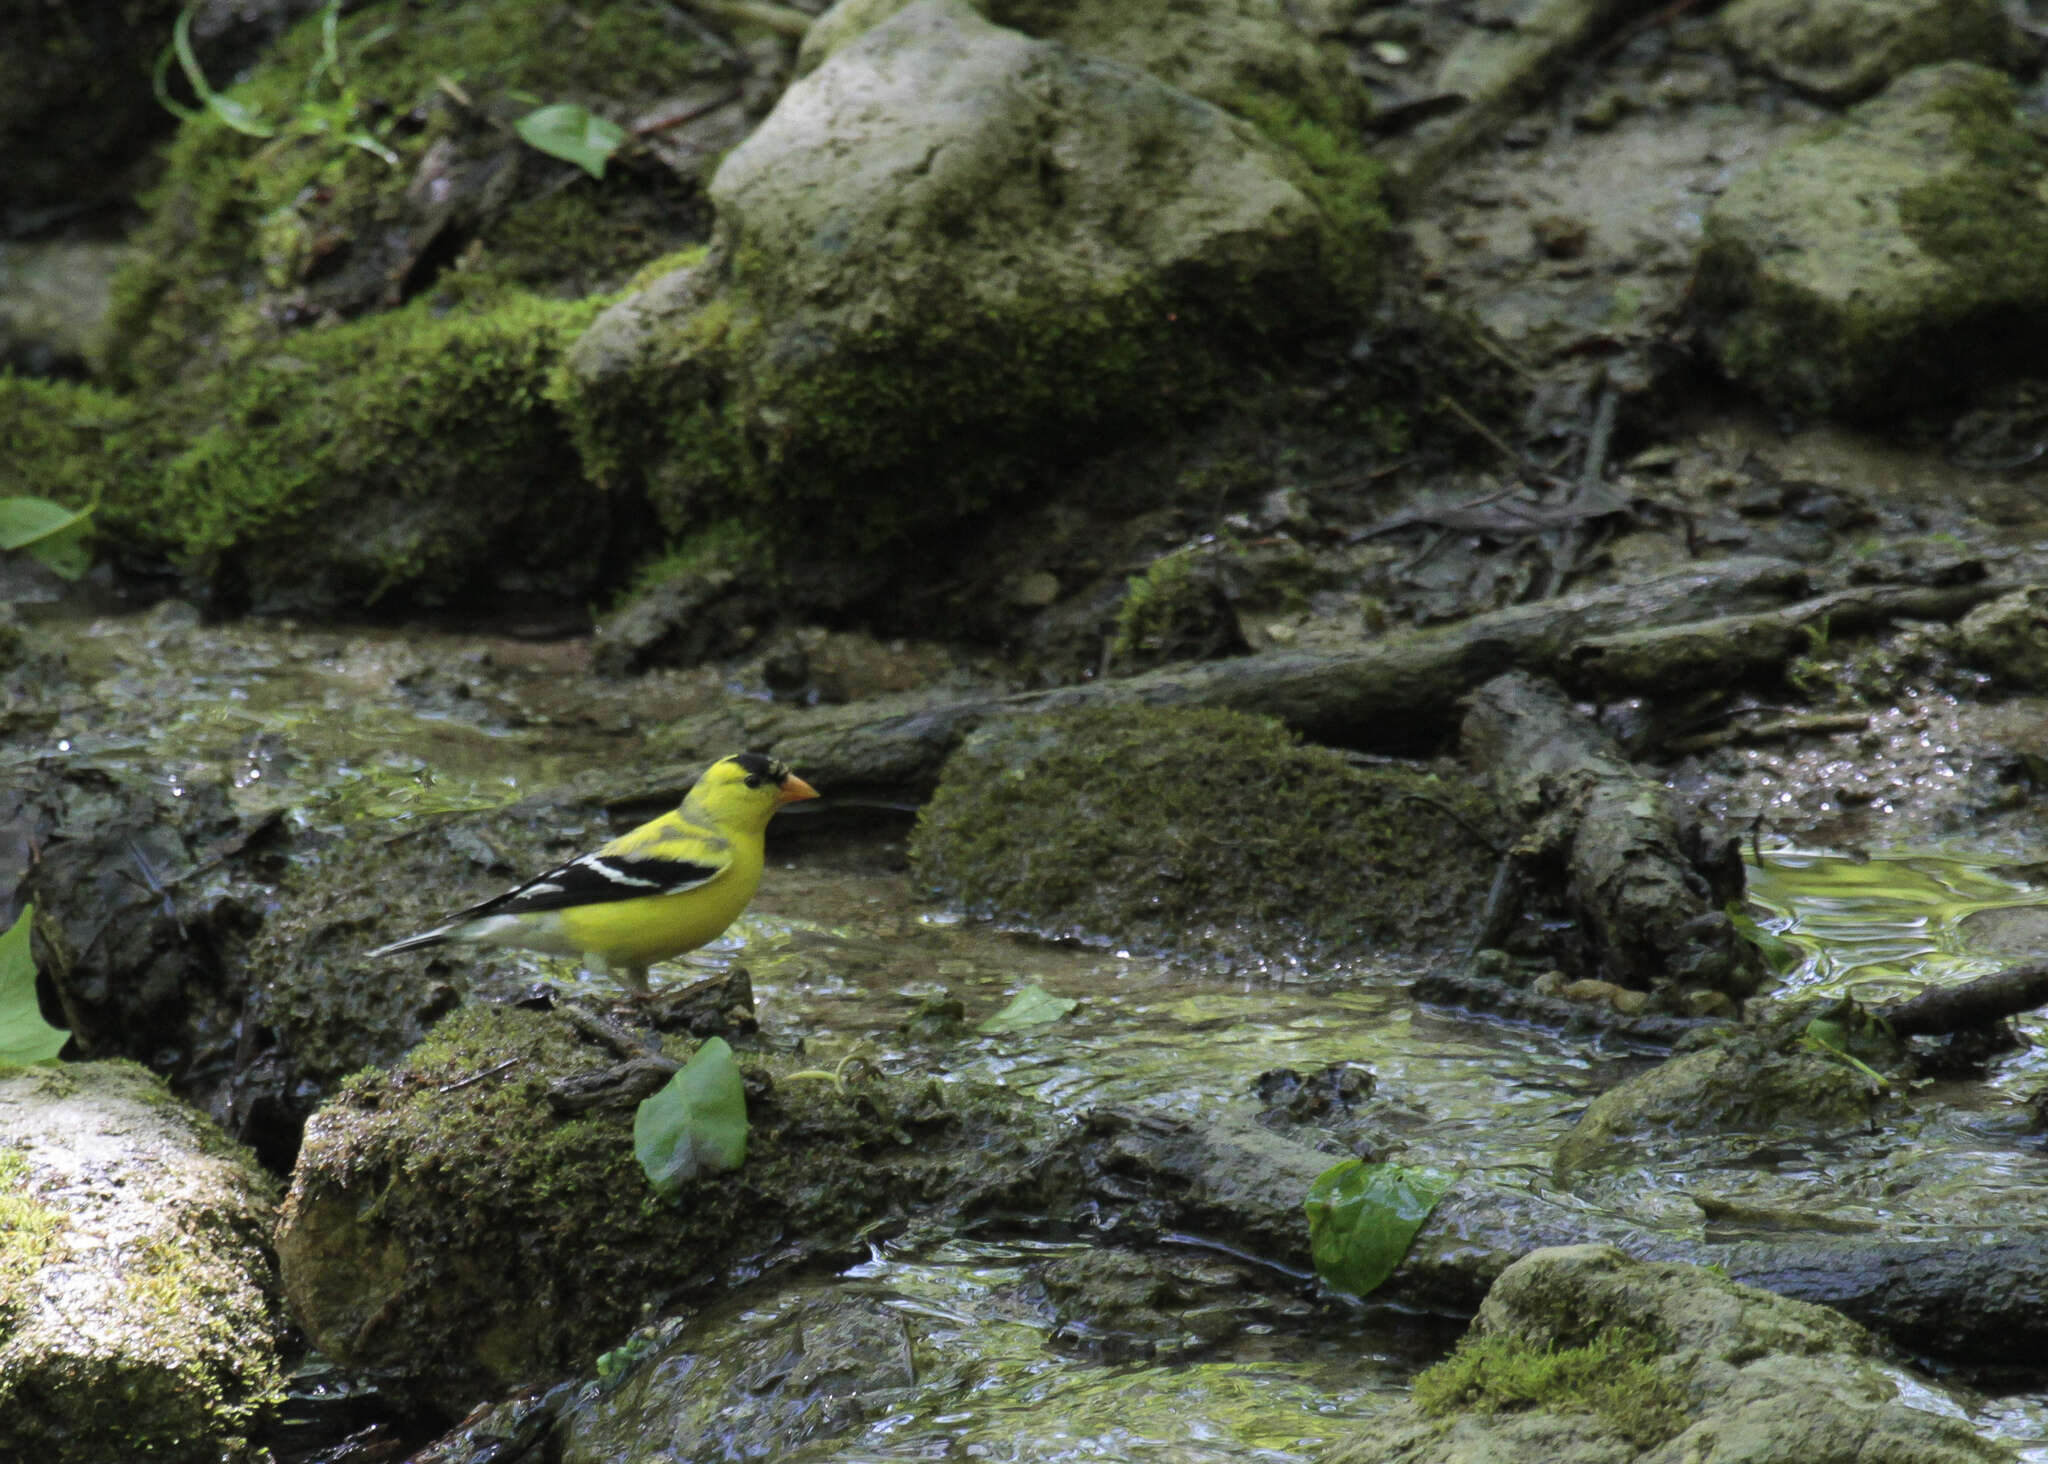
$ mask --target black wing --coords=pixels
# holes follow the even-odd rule
[[[569,861],[516,888],[451,916],[450,923],[495,915],[514,915],[679,893],[700,886],[724,871],[726,865],[640,856],[591,853]]]

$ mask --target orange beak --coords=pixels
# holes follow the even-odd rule
[[[814,788],[801,778],[791,774],[780,785],[777,801],[778,806],[793,802],[816,798],[822,796]]]

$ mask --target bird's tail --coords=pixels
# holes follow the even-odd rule
[[[406,938],[366,952],[363,959],[373,959],[409,950],[433,946],[449,942],[453,925],[441,927]]]

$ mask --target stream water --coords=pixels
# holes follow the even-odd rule
[[[1353,1064],[1371,1073],[1378,1120],[1402,1157],[1544,1190],[1553,1146],[1593,1096],[1655,1059],[1646,1051],[1419,1007],[1403,993],[1410,969],[1285,966],[1226,975],[1113,949],[998,930],[920,901],[901,868],[899,838],[857,844],[797,837],[781,843],[755,907],[694,965],[747,965],[770,1040],[801,1040],[822,1067],[852,1053],[886,1068],[1002,1082],[1071,1113],[1110,1103],[1187,1114],[1256,1107],[1259,1075]],[[1224,1340],[1192,1327],[1185,1344],[1120,1358],[1067,1333],[1019,1288],[1031,1267],[1079,1247],[1071,1236],[987,1234],[902,1253],[881,1245],[841,1275],[765,1284],[695,1321],[675,1345],[710,1360],[828,1293],[854,1291],[902,1314],[916,1378],[801,1459],[1305,1461],[1393,1404],[1444,1341],[1444,1331],[1386,1311],[1317,1304],[1297,1281],[1278,1275],[1268,1319]],[[46,624],[71,664],[60,716],[31,754],[130,763],[173,785],[223,777],[242,806],[326,825],[496,804],[634,754],[599,684],[562,676],[544,653],[498,642],[195,626],[162,615]],[[1987,1227],[2048,1215],[2048,1174],[2023,1106],[2048,1076],[2048,1024],[2036,1015],[2018,1023],[2032,1045],[1999,1058],[1982,1080],[1947,1082],[1881,1133],[1793,1153],[1758,1151],[1709,1175],[1649,1159],[1603,1198],[1653,1224],[1703,1226],[1685,1195],[1702,1184],[1751,1203],[1810,1212],[1834,1224],[1949,1216],[1959,1175],[1984,1188]],[[1756,914],[1798,953],[1784,988],[1877,996],[1997,968],[2048,944],[2048,905],[2026,849],[1947,849],[1859,858],[1781,847],[1751,871]],[[2024,1394],[1985,1403],[1975,1420],[2048,1462],[2048,1396]],[[1057,1019],[999,1034],[971,1029],[1032,985],[1078,1004]],[[903,1035],[904,1021],[933,997],[959,1001],[971,1031],[941,1049]],[[564,963],[535,959],[537,975],[573,980]],[[1175,1238],[1201,1258],[1200,1237]]]

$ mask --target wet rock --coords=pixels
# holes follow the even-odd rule
[[[1492,872],[1492,853],[1472,830],[1497,828],[1495,811],[1472,785],[1404,769],[1355,769],[1334,751],[1301,745],[1275,723],[1233,712],[1129,707],[1065,713],[986,729],[954,754],[919,824],[912,850],[919,880],[936,893],[1013,920],[1163,948],[1241,958],[1315,952],[1385,953],[1431,949],[1468,931]]]
[[[78,1464],[114,1459],[209,1461],[233,1454],[275,1394],[279,1324],[271,1305],[267,1237],[276,1205],[275,1184],[209,1122],[171,1099],[158,1080],[132,1063],[106,1062],[0,1071],[0,1456]]]
[[[732,1441],[743,1439],[747,1458],[786,1458],[801,1445],[831,1439],[889,1409],[919,1383],[911,1328],[905,1315],[875,1296],[829,1294],[805,1298],[785,1308],[751,1308],[745,1320],[728,1324],[710,1348],[686,1332],[667,1341],[633,1343],[634,1357],[614,1363],[622,1376],[610,1390],[580,1398],[558,1427],[562,1464],[592,1464],[655,1452],[680,1460],[730,1457]]]
[[[1913,70],[1839,121],[1776,149],[1723,193],[1709,215],[1693,287],[1700,339],[1722,371],[1785,411],[1867,417],[1929,410],[1981,380],[2039,364],[2040,322],[2048,294],[2048,206],[2031,186],[2048,164],[2048,151],[2014,115],[2010,82],[1983,67],[1959,62]]]
[[[1870,1070],[1838,1053],[1800,1044],[1800,1023],[1788,1018],[1678,1056],[1601,1094],[1557,1147],[1554,1166],[1560,1183],[1568,1183],[1575,1173],[1622,1159],[1638,1163],[1644,1141],[1730,1134],[1771,1134],[1808,1137],[1867,1127],[1885,1094]]]
[[[1186,1355],[1239,1336],[1273,1307],[1243,1267],[1211,1256],[1097,1247],[1035,1267],[1032,1277],[1058,1322],[1054,1340],[1110,1362]]]
[[[275,822],[246,820],[233,812],[221,783],[167,781],[129,768],[53,758],[17,771],[0,794],[0,890],[37,904],[40,965],[56,991],[79,1054],[145,1060],[170,1077],[179,1093],[224,1115],[245,1006],[239,968],[285,847]]]
[[[347,1367],[396,1369],[417,1396],[457,1413],[479,1392],[527,1377],[573,1371],[624,1339],[648,1305],[839,1254],[879,1224],[931,1223],[946,1227],[989,1204],[1059,1204],[1060,1167],[1044,1163],[1061,1124],[1020,1099],[967,1086],[870,1079],[841,1090],[829,1082],[780,1080],[790,1064],[769,1060],[749,1102],[748,1156],[739,1170],[693,1183],[677,1208],[656,1201],[633,1157],[631,1109],[602,1109],[561,1117],[545,1100],[552,1083],[579,1070],[609,1066],[612,1057],[549,1012],[470,1006],[449,1019],[392,1071],[361,1074],[310,1123],[277,1240],[284,1285],[298,1318],[320,1349]]]
[[[597,319],[570,357],[567,396],[586,459],[607,471],[638,474],[672,534],[735,516],[814,543],[884,544],[946,523],[1041,474],[1047,441],[1077,451],[1117,429],[1182,415],[1235,375],[1249,341],[1285,338],[1324,323],[1373,254],[1371,166],[1362,156],[1344,191],[1239,119],[1143,72],[990,24],[959,0],[919,0],[844,46],[787,92],[763,126],[727,157],[710,186],[719,218],[711,257],[632,293]]]
[[[2048,691],[2048,589],[2031,587],[2013,592],[1974,609],[1958,623],[1963,664],[1991,673],[1998,691]]]
[[[1613,1247],[1590,1245],[1537,1251],[1512,1265],[1493,1285],[1460,1352],[1417,1381],[1417,1402],[1432,1415],[1390,1420],[1327,1455],[1344,1464],[1477,1464],[1481,1461],[1538,1458],[1558,1464],[1617,1464],[1711,1458],[1728,1461],[1800,1460],[1804,1464],[2005,1464],[2018,1456],[2012,1445],[1978,1436],[1961,1417],[1961,1403],[1893,1361],[1873,1335],[1831,1310],[1742,1286],[1706,1268],[1635,1261]]]
[[[2019,58],[2018,36],[1997,0],[1737,0],[1719,16],[1730,42],[1748,61],[1824,100],[1841,104],[1864,99],[1913,67],[1950,60],[1971,61],[1994,67],[2009,66]]]

